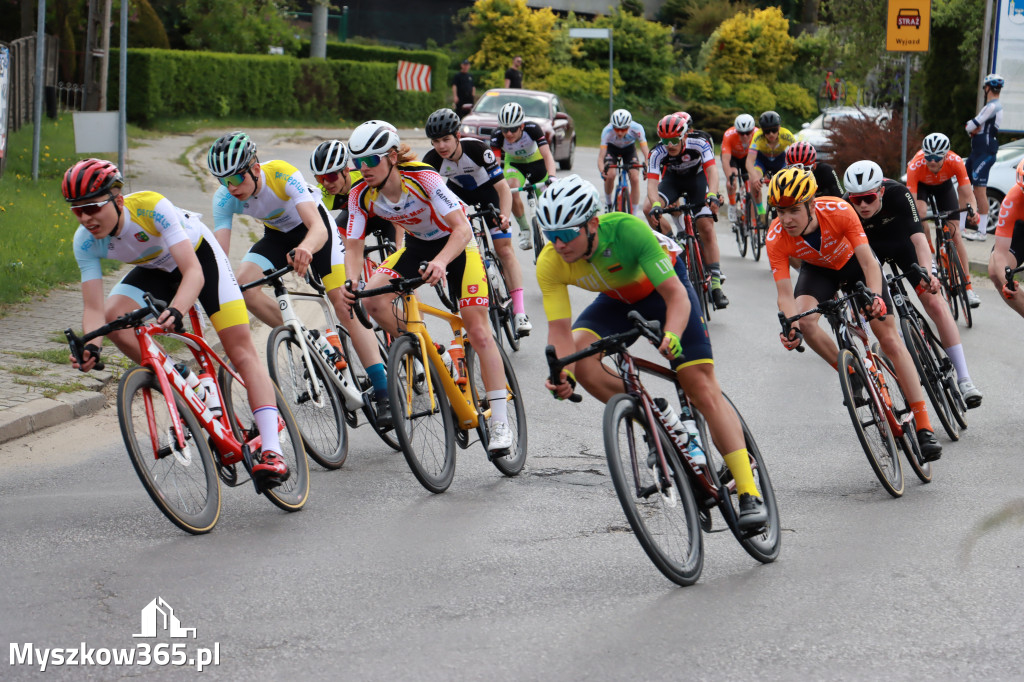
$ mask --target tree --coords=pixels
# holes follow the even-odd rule
[[[611,28],[613,32],[614,65],[622,77],[627,92],[647,96],[664,94],[666,87],[666,77],[677,71],[671,43],[671,29],[655,22],[651,22],[617,8],[609,15],[597,17],[592,25],[599,28]],[[607,68],[608,43],[597,40],[584,40],[582,46],[593,67],[600,66]]]
[[[734,83],[752,82],[756,81],[769,85],[775,82],[781,72],[794,63],[796,54],[795,41],[789,34],[789,22],[777,6],[765,9],[739,13],[722,23],[709,40],[709,53],[707,65],[712,76]]]
[[[182,14],[191,31],[185,36],[185,43],[192,49],[239,53],[267,54],[269,46],[284,46],[288,53],[296,53],[299,43],[293,34],[293,30],[283,17],[280,4],[272,0],[185,0]]]
[[[549,54],[551,35],[555,27],[556,17],[550,9],[531,10],[524,0],[477,0],[472,7],[469,16],[469,27],[482,37],[478,51],[470,58],[476,68],[494,71],[506,69],[514,56],[522,56],[526,78],[544,78],[550,69]]]

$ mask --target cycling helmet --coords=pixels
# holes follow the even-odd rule
[[[787,168],[773,176],[769,188],[768,204],[780,208],[784,208],[807,202],[814,198],[817,188],[817,183],[812,172],[798,168]]]
[[[577,173],[555,181],[540,197],[537,207],[537,220],[541,229],[562,229],[581,226],[600,210],[601,199],[594,185],[583,179]]]
[[[755,128],[755,119],[749,114],[744,113],[736,117],[734,124],[737,132],[743,134],[751,133]]]
[[[684,112],[677,112],[666,116],[659,121],[657,128],[658,136],[663,139],[680,138],[684,137],[688,132],[690,124],[690,116]]]
[[[781,127],[781,118],[779,114],[771,109],[762,113],[759,118],[759,125],[762,131],[775,127]]]
[[[101,159],[91,158],[77,162],[65,172],[62,185],[62,191],[66,201],[71,202],[98,197],[109,193],[112,188],[119,188],[123,186],[123,178],[117,167],[113,163]]]
[[[945,155],[950,149],[950,142],[948,137],[941,133],[931,133],[925,137],[922,143],[922,149],[925,155]]]
[[[435,110],[429,117],[425,125],[425,132],[428,138],[433,139],[438,139],[450,135],[455,135],[461,126],[461,122],[457,114],[453,110],[446,108]]]
[[[237,131],[225,135],[216,140],[208,152],[207,165],[212,174],[218,177],[224,177],[240,173],[248,169],[256,157],[256,146],[245,132]]]
[[[507,129],[513,129],[517,128],[525,122],[525,113],[521,105],[516,102],[508,102],[502,106],[498,114],[498,124],[500,128]]]
[[[338,140],[328,140],[319,144],[313,152],[310,158],[310,167],[314,175],[321,175],[346,170],[350,160],[350,154],[344,143]]]
[[[816,163],[816,151],[812,144],[805,141],[798,141],[787,147],[785,154],[785,160],[787,165],[799,164],[808,169],[812,168]]]
[[[998,90],[1003,88],[1005,84],[1004,78],[998,74],[992,73],[985,77],[983,84],[983,87],[987,87]]]
[[[876,162],[869,160],[861,160],[849,166],[844,175],[844,186],[850,194],[868,193],[876,190],[881,186],[884,179],[882,168]]]
[[[370,120],[359,125],[354,130],[348,141],[349,152],[354,157],[360,157],[386,153],[400,145],[400,140],[396,130],[391,124],[380,120]]]
[[[611,117],[611,123],[613,128],[620,129],[628,128],[632,122],[632,117],[629,111],[623,109],[619,109],[614,111]]]

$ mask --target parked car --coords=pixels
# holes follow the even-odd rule
[[[520,89],[491,89],[484,92],[462,123],[461,135],[487,141],[497,129],[497,113],[506,103],[514,101],[522,105],[527,119],[540,125],[552,149],[553,157],[562,170],[571,170],[574,160],[576,138],[574,122],[570,115],[566,112],[557,96],[548,92]]]
[[[993,227],[998,218],[1001,203],[1003,199],[1016,182],[1015,175],[1016,167],[1024,156],[1024,139],[1019,139],[1000,146],[994,163],[990,171],[987,192],[990,223]]]
[[[830,130],[834,122],[840,118],[852,117],[861,118],[866,116],[879,120],[891,119],[892,114],[889,110],[877,108],[844,106],[828,108],[811,121],[803,123],[802,130],[798,131],[795,135],[797,141],[806,141],[815,147],[819,159],[826,162],[830,161],[831,155],[826,147],[830,134]]]

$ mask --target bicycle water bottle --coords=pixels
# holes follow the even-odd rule
[[[706,455],[702,446],[698,429],[687,404],[682,404],[682,427],[689,437],[688,450],[688,455],[695,465],[704,465],[707,463]]]
[[[199,376],[199,382],[205,392],[204,401],[206,405],[210,410],[214,417],[220,417],[222,414],[222,407],[218,391],[216,387],[214,377],[207,373],[204,373]]]
[[[457,385],[466,385],[468,380],[463,346],[459,343],[459,339],[454,339],[448,348],[448,352],[453,362],[453,376]]]
[[[201,384],[200,380],[190,369],[185,363],[175,363],[174,368],[185,380],[188,386],[196,393],[200,400],[204,400],[206,388]]]
[[[324,333],[327,341],[334,351],[334,365],[339,372],[344,370],[347,366],[343,353],[339,336],[333,328],[327,328]]]
[[[334,363],[334,350],[331,345],[316,329],[311,329],[308,333],[314,344],[323,356],[330,362]]]
[[[683,437],[685,442],[687,434],[674,409],[665,399],[660,397],[654,399],[655,404],[661,412],[668,427],[671,432],[678,434]]]
[[[453,378],[457,379],[457,371],[455,368],[453,359],[447,347],[441,344],[435,343],[435,348],[440,355],[448,373],[452,375]]]

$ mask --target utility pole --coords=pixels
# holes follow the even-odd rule
[[[88,111],[106,111],[111,20],[112,0],[89,0],[84,81],[85,93],[85,102],[84,109]]]
[[[310,57],[315,58],[326,58],[326,39],[328,20],[328,5],[326,0],[313,0],[311,10],[311,40]]]
[[[992,14],[992,5],[995,0],[984,0],[985,4],[985,8],[983,30],[983,36],[981,42],[979,64],[979,76],[976,105],[976,110],[980,111],[985,102],[985,97],[983,89],[984,79],[988,73],[988,68],[990,53],[990,33]]]

